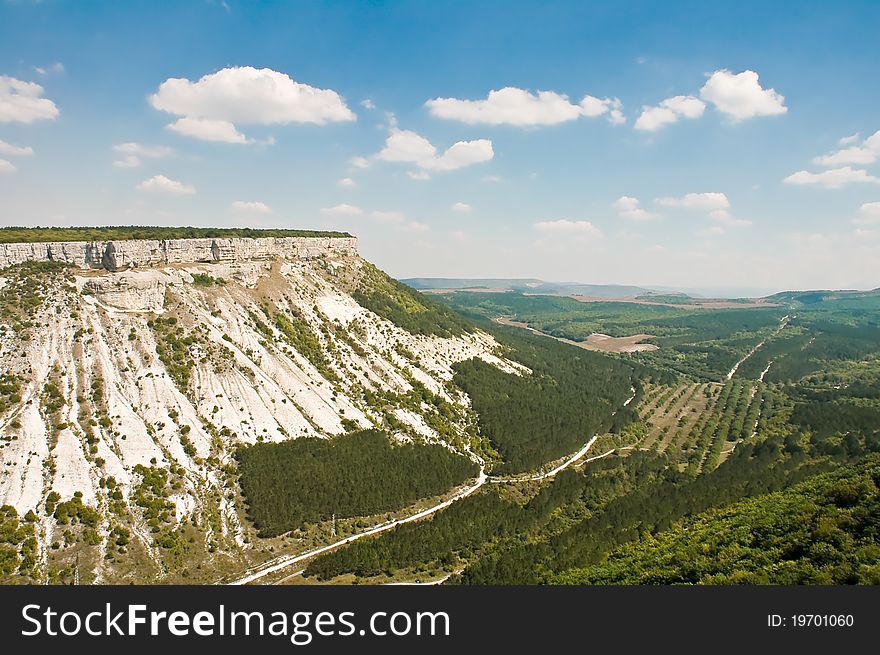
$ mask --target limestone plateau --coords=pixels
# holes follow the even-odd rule
[[[428,316],[436,309],[358,256],[355,237],[283,237],[279,238],[225,238],[0,244],[0,505],[13,507],[22,528],[15,561],[17,574],[32,582],[215,582],[267,559],[276,548],[296,552],[329,537],[330,526],[306,525],[294,535],[262,541],[249,523],[236,477],[235,452],[240,446],[310,437],[325,439],[363,429],[383,430],[399,443],[438,444],[477,463],[484,447],[468,397],[451,382],[454,363],[476,357],[514,374],[529,370],[508,360],[492,337],[477,329],[456,334],[406,329],[364,306],[364,298],[381,297],[405,309],[409,316]],[[341,520],[332,531],[356,528]]]
[[[262,238],[222,238],[94,241],[86,242],[0,243],[0,268],[31,261],[55,261],[69,263],[81,268],[103,268],[110,271],[167,264],[228,262],[269,259],[275,257],[294,259],[315,257],[331,253],[357,255],[357,239],[353,237],[266,237]]]

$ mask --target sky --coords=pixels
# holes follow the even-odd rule
[[[743,295],[807,288],[874,288],[880,286],[880,72],[877,43],[879,2],[460,2],[261,2],[192,0],[176,2],[76,2],[0,0],[0,225],[181,225],[343,229],[359,237],[361,254],[396,277],[534,277],[553,281],[671,287]]]

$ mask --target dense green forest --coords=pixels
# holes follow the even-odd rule
[[[616,432],[633,419],[632,411],[622,405],[635,391],[637,375],[633,367],[624,362],[511,328],[497,329],[493,333],[509,349],[508,356],[531,369],[530,376],[506,373],[480,359],[473,359],[455,364],[453,382],[467,393],[477,414],[480,429],[502,456],[502,461],[493,471],[500,474],[529,470],[575,451],[595,434],[609,431]]]
[[[329,519],[334,512],[337,517],[365,516],[406,506],[419,499],[440,494],[476,475],[479,469],[472,461],[439,445],[395,444],[382,432],[366,430],[328,440],[312,438],[301,438],[278,443],[257,444],[241,448],[237,453],[241,488],[248,506],[248,512],[261,536],[274,536],[311,522]]]
[[[716,509],[677,524],[661,534],[622,546],[597,565],[568,571],[550,577],[549,582],[569,584],[880,584],[880,456],[873,455],[862,461],[810,479],[789,489],[741,501],[723,509]]]
[[[142,226],[109,226],[105,227],[0,227],[0,243],[83,241],[98,241],[144,239],[158,240],[200,238],[252,238],[275,237],[326,237],[335,238],[352,236],[346,232],[281,229],[227,228],[175,227]]]

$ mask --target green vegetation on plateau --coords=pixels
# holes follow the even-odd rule
[[[227,228],[173,227],[142,226],[109,226],[105,227],[0,227],[0,243],[53,242],[81,242],[142,239],[157,240],[201,238],[252,238],[275,237],[326,237],[330,238],[351,237],[346,232],[282,229]]]
[[[330,439],[303,438],[272,444],[264,443],[241,448],[237,453],[242,491],[248,504],[249,514],[261,536],[273,536],[301,527],[306,523],[329,519],[334,512],[338,518],[370,515],[403,507],[419,499],[438,495],[476,475],[479,469],[472,461],[439,445],[393,444],[383,432],[366,430]]]

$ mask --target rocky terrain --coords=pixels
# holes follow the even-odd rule
[[[492,338],[480,331],[451,336],[412,333],[358,304],[351,293],[391,282],[357,255],[355,239],[294,237],[269,239],[208,239],[74,243],[0,244],[0,505],[12,506],[22,521],[21,556],[31,581],[68,581],[71,575],[89,582],[179,580],[180,552],[186,551],[187,567],[204,567],[204,577],[249,565],[254,540],[235,481],[234,450],[241,444],[279,441],[307,436],[327,438],[360,428],[380,427],[400,440],[439,443],[477,460],[484,451],[467,397],[450,383],[453,363],[476,356],[512,373],[528,372],[508,361]],[[411,400],[415,385],[452,404],[455,414],[440,416],[435,405]],[[175,539],[191,542],[187,549],[175,549]]]

